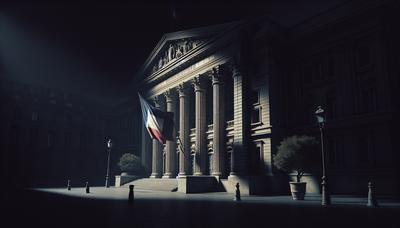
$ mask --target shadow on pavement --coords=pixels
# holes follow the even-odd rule
[[[202,201],[158,199],[136,199],[131,206],[127,201],[77,198],[54,194],[26,190],[22,190],[12,194],[3,194],[3,216],[10,227],[20,227],[29,225],[29,227],[115,227],[119,228],[128,227],[264,227],[359,227],[400,227],[398,218],[400,210],[396,208],[336,207],[323,208],[315,206],[305,206],[293,204],[251,203],[244,201],[239,203],[223,201]]]

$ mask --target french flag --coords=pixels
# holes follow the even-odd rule
[[[156,108],[150,104],[139,94],[139,95],[142,112],[145,126],[149,133],[151,138],[159,141],[160,143],[165,144],[167,140],[174,141],[173,132],[174,127],[173,118],[173,112],[164,112]]]

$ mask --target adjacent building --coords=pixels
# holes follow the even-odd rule
[[[86,180],[95,185],[103,182],[106,170],[106,138],[110,137],[107,128],[109,116],[104,111],[104,106],[70,92],[21,82],[13,80],[2,78],[0,96],[1,100],[0,111],[1,175],[4,182],[12,186],[65,186],[69,178],[73,185],[83,186]]]

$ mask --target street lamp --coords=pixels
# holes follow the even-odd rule
[[[322,188],[322,200],[321,205],[324,206],[330,205],[331,202],[329,193],[327,187],[327,183],[325,165],[324,143],[323,140],[323,128],[326,121],[325,118],[324,111],[321,106],[318,106],[316,111],[315,112],[315,113],[320,130],[321,145],[322,165],[322,172],[323,170],[322,179],[322,184],[321,182]]]
[[[105,183],[105,187],[108,188],[109,188],[109,176],[110,160],[110,154],[112,146],[112,142],[111,139],[108,139],[107,143],[108,155],[107,170]]]

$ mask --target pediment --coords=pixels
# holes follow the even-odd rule
[[[149,72],[150,74],[154,73],[172,63],[179,60],[182,57],[190,53],[194,49],[199,46],[206,41],[208,37],[204,37],[200,38],[196,37],[192,37],[188,38],[185,38],[167,41],[155,57],[153,62],[152,67]]]
[[[222,24],[205,27],[198,28],[170,33],[165,34],[158,43],[151,53],[142,67],[139,74],[142,75],[141,78],[145,78],[167,67],[178,61],[197,49],[212,38],[217,36],[225,31],[237,26],[241,22],[232,22],[230,23]]]

